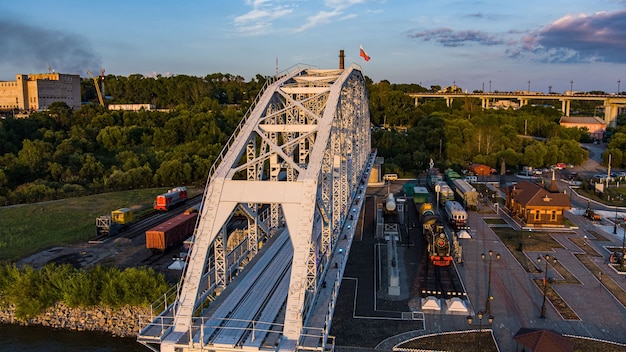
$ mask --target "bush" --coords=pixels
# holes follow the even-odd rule
[[[71,307],[87,307],[99,304],[115,308],[126,305],[137,306],[146,306],[166,292],[169,288],[164,276],[149,268],[128,268],[123,271],[117,268],[107,268],[99,266],[86,270],[76,269],[69,264],[62,265],[48,264],[41,269],[36,270],[29,266],[18,268],[14,265],[6,265],[0,268],[0,301],[14,305],[16,309],[15,313],[17,319],[28,319],[38,315],[56,303],[61,302]]]

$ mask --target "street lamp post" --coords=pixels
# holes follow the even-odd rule
[[[546,318],[546,299],[548,283],[548,271],[549,267],[548,265],[551,258],[550,255],[546,254],[545,256],[544,254],[545,260],[545,267],[543,285],[544,283],[543,294],[543,301],[541,309],[541,313],[540,318]],[[542,260],[541,256],[538,256],[537,259],[538,264],[540,265]],[[557,260],[556,258],[552,258],[553,264],[556,264]]]
[[[488,281],[487,296],[485,308],[485,313],[488,314],[492,311],[490,311],[490,306],[492,299],[493,301],[493,297],[491,294],[491,279],[492,267],[493,251],[489,249],[488,255],[489,253],[488,264]],[[496,254],[495,259],[499,261],[501,257],[500,254]],[[484,262],[487,256],[483,253],[481,257]]]
[[[617,81],[618,84],[617,95],[620,95],[620,85],[621,81],[619,78]]]
[[[618,220],[617,213],[617,206],[615,206],[615,212],[614,225],[613,234],[617,234],[617,224]]]
[[[435,208],[437,212],[438,213],[439,213],[438,208],[439,210],[439,199],[441,186],[437,183],[435,186],[436,198],[436,203],[437,201]]]
[[[573,85],[574,81],[572,79],[570,82],[570,93],[573,94]]]
[[[478,325],[479,328],[478,333],[479,331],[478,338],[476,339],[477,349],[475,350],[479,351],[480,349],[480,336],[482,332],[483,320],[484,315],[482,311],[478,311],[480,312],[477,312],[476,316],[478,319],[479,324]],[[473,321],[473,317],[471,316],[467,316],[467,319],[468,325],[472,326]],[[488,325],[492,325],[494,318],[491,314],[488,317]]]
[[[620,267],[622,271],[624,270],[624,266],[626,259],[626,251],[625,247],[626,243],[626,228],[623,227],[623,232],[622,251],[622,255],[621,260]]]

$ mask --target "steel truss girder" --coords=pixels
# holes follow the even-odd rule
[[[196,301],[200,294],[199,282],[204,272],[210,245],[220,247],[227,241],[222,230],[238,204],[245,204],[250,224],[258,234],[258,229],[250,215],[258,216],[254,205],[269,204],[271,212],[270,231],[281,226],[280,219],[284,218],[293,246],[292,267],[285,313],[282,346],[287,349],[297,344],[318,287],[319,274],[325,267],[336,243],[338,232],[347,216],[352,195],[359,182],[358,176],[364,170],[370,148],[369,113],[364,79],[359,67],[353,66],[344,70],[299,70],[281,78],[267,88],[209,179],[196,232],[196,237],[175,309],[174,326],[163,340],[163,345],[187,344],[182,340],[192,325],[193,313],[200,302]],[[224,261],[217,262],[224,284],[228,285],[226,255]],[[243,171],[247,172],[244,180],[233,178],[236,174]],[[285,171],[285,178],[279,175]]]

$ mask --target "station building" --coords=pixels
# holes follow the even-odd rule
[[[79,75],[55,73],[31,74],[16,74],[16,81],[0,81],[0,111],[35,111],[47,109],[49,105],[55,102],[65,102],[70,108],[77,109],[81,107],[81,97],[80,84],[81,80]]]
[[[571,202],[567,194],[559,193],[553,180],[550,190],[528,181],[522,181],[506,189],[506,206],[514,217],[516,217],[523,222],[524,226],[535,227],[564,227],[563,216],[565,211],[571,209]]]

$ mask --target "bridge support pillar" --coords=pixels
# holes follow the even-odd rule
[[[610,103],[607,101],[605,101],[604,110],[605,108],[605,114],[604,119],[607,124],[607,127],[613,127],[613,128],[617,127],[617,117],[619,109],[619,105]]]
[[[561,109],[564,115],[566,116],[570,116],[570,112],[571,100],[567,99],[563,99],[561,100],[562,104],[562,108]]]

